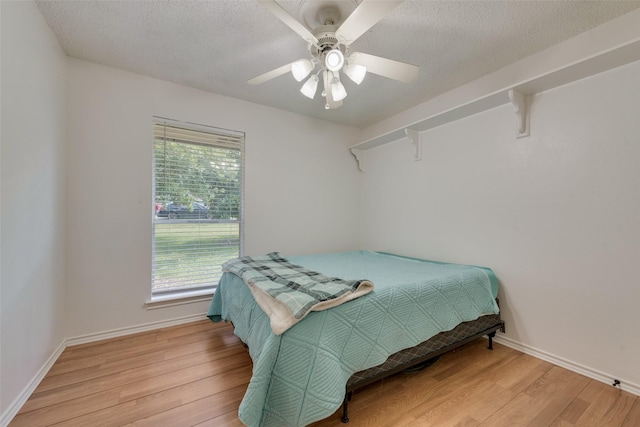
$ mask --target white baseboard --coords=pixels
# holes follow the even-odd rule
[[[635,395],[640,396],[640,385],[632,383],[614,375],[599,371],[577,363],[537,349],[527,345],[518,342],[506,337],[497,335],[494,339],[494,342],[498,343],[551,363],[603,383],[612,385],[615,378],[621,382],[617,387]]]
[[[50,369],[66,347],[66,343],[64,339],[63,341],[50,356],[32,379],[2,415],[0,418],[0,426],[6,427],[9,423],[16,415],[46,375]]]
[[[46,375],[63,351],[69,346],[93,342],[162,328],[184,324],[206,319],[206,314],[202,313],[193,315],[134,326],[115,329],[103,332],[78,336],[64,339],[43,365],[37,373],[8,408],[0,417],[0,427],[6,427],[9,423],[16,415]]]
[[[102,332],[77,336],[66,339],[66,345],[70,346],[87,343],[139,333],[167,327],[180,325],[206,319],[206,314],[200,313],[201,314],[191,315],[173,319],[160,321],[139,325],[114,329]]]

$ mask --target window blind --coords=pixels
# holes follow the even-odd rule
[[[226,260],[242,255],[242,236],[244,144],[244,135],[240,133],[224,132],[215,128],[162,121],[157,121],[153,125],[154,178],[152,294],[178,293],[215,287],[222,273],[221,266]]]

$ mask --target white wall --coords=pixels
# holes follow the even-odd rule
[[[145,310],[144,303],[150,296],[151,277],[152,157],[152,115],[242,131],[246,132],[246,156],[245,253],[249,255],[275,250],[287,255],[356,249],[357,240],[357,204],[358,174],[356,165],[345,145],[355,137],[357,130],[221,96],[71,58],[68,65],[69,111],[68,175],[68,263],[67,336],[71,337],[206,312],[209,303],[200,303],[155,310]]]
[[[410,143],[399,142],[367,152],[363,177],[361,243],[365,247],[439,260],[491,266],[501,281],[501,303],[509,341],[569,362],[577,367],[583,366],[591,373],[618,378],[640,390],[640,341],[638,337],[640,289],[635,268],[640,264],[640,167],[640,63],[635,63],[534,96],[532,107],[530,138],[516,139],[513,107],[508,105],[424,132],[422,161],[414,162]]]
[[[64,339],[65,277],[65,191],[66,57],[33,2],[1,2],[1,104],[1,191],[1,255],[0,374],[0,419],[13,406],[21,393],[55,351]]]

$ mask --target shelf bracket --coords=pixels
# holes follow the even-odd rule
[[[354,148],[350,148],[349,150],[354,157],[357,163],[358,170],[361,172],[364,172],[364,165],[363,167],[364,159],[364,150]]]
[[[528,105],[528,97],[521,92],[511,88],[508,92],[509,98],[514,107],[517,118],[517,130],[516,137],[519,138],[530,136],[530,117]]]
[[[405,128],[404,130],[407,137],[415,147],[414,161],[418,161],[422,159],[422,140],[420,132],[409,128]]]

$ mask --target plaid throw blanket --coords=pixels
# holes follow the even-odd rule
[[[373,290],[373,283],[366,280],[344,280],[339,278],[329,277],[290,262],[276,251],[263,256],[255,257],[241,257],[226,262],[223,266],[223,271],[233,273],[241,277],[249,287],[256,301],[269,317],[272,330],[278,336],[302,319],[311,311],[320,311],[336,306],[368,293]]]

